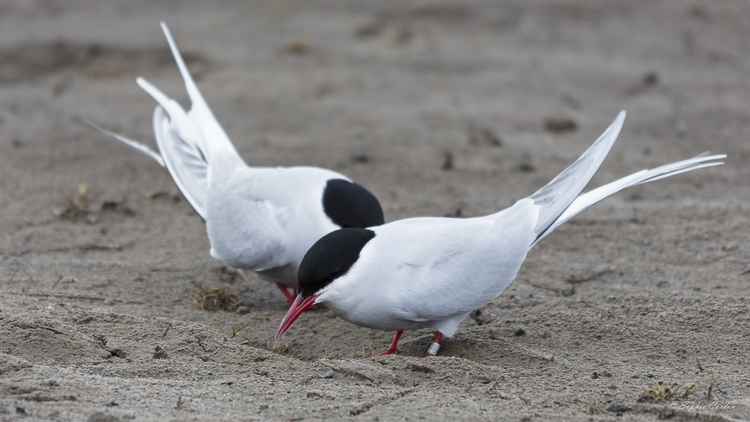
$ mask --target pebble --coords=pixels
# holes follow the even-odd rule
[[[241,306],[237,308],[236,313],[236,314],[240,315],[244,315],[245,314],[250,313],[250,307],[246,306]]]
[[[553,116],[545,119],[544,125],[546,130],[550,132],[557,133],[561,133],[575,131],[577,128],[577,123],[573,119],[564,117]]]
[[[679,120],[675,123],[674,128],[675,131],[679,137],[683,137],[687,134],[688,128],[688,123],[684,120]]]
[[[333,378],[334,372],[331,368],[323,367],[325,368],[318,368],[316,371],[318,377],[321,378]]]
[[[634,410],[630,407],[625,405],[615,403],[611,403],[607,408],[608,411],[621,413],[620,414],[621,417],[622,413],[623,412],[631,411]]]
[[[352,159],[354,162],[361,163],[366,163],[370,160],[369,159],[368,155],[362,152],[356,152],[352,153]]]
[[[501,146],[502,143],[499,137],[489,128],[472,121],[469,123],[468,132],[468,136],[470,144],[475,145],[482,145],[484,144],[494,146]]]
[[[514,335],[517,336],[522,336],[526,334],[525,330],[521,328],[515,330]]]
[[[454,159],[453,152],[451,148],[446,148],[443,152],[443,160],[442,169],[445,170],[452,170],[454,167]]]
[[[535,171],[535,167],[534,167],[529,163],[522,163],[518,166],[518,170],[524,172],[533,172]]]

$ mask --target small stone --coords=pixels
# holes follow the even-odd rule
[[[249,313],[251,311],[249,306],[241,306],[237,308],[236,313],[236,314],[241,315],[243,315]]]
[[[649,378],[654,378],[655,376],[654,374],[650,373],[648,373],[647,376]]]
[[[323,397],[323,393],[321,390],[313,389],[314,390],[309,390],[306,395],[308,399],[309,398],[318,398]]]
[[[110,298],[105,298],[103,304],[104,302],[104,305],[110,306],[114,304],[113,300]]]
[[[100,234],[105,234],[107,233],[107,229],[103,227],[101,227],[100,230]]]
[[[565,117],[553,116],[545,119],[544,125],[546,130],[550,132],[557,133],[561,133],[575,131],[577,128],[577,123],[573,119]]]
[[[644,86],[648,87],[656,85],[658,83],[659,77],[658,73],[656,71],[652,71],[644,74],[641,81],[643,85]]]
[[[535,171],[535,167],[529,163],[522,163],[518,166],[518,170],[524,172],[533,172]]]
[[[630,411],[634,410],[630,407],[625,405],[619,404],[617,404],[613,402],[607,408],[608,411],[612,412],[616,412],[620,413]]]
[[[99,221],[99,217],[95,214],[90,214],[86,216],[86,223],[90,225],[93,225],[98,223]]]
[[[321,378],[333,378],[334,374],[334,372],[331,368],[325,367],[321,367],[323,368],[318,368],[316,371],[318,377]]]
[[[515,329],[514,335],[517,336],[524,336],[526,333],[524,329],[520,328],[516,330]]]
[[[112,356],[122,358],[126,358],[127,356],[126,352],[121,349],[117,348],[109,351]]]
[[[591,377],[593,378],[591,379],[597,379],[599,378],[599,374],[597,372],[593,372]]]
[[[115,416],[111,415],[108,415],[102,412],[97,412],[93,414],[87,419],[87,422],[120,422],[120,419]]]
[[[677,133],[678,137],[683,137],[687,134],[688,130],[688,125],[687,121],[683,120],[679,120],[675,123],[674,128],[675,132]]]
[[[301,55],[306,54],[312,51],[313,47],[311,43],[308,39],[302,37],[298,37],[290,40],[284,47],[284,51],[288,54]]]
[[[451,148],[446,148],[443,152],[443,160],[442,169],[445,170],[452,170],[454,167],[454,157],[453,152]]]
[[[483,126],[473,121],[469,123],[468,130],[468,136],[470,144],[475,145],[482,145],[501,146],[502,143],[499,137],[488,127]]]
[[[111,407],[115,406],[117,406],[120,404],[117,401],[113,400],[109,402],[104,405]]]
[[[352,160],[357,163],[366,163],[370,160],[369,159],[368,155],[363,152],[356,152],[352,153]]]
[[[384,27],[383,22],[376,20],[360,22],[358,22],[352,25],[352,30],[355,35],[360,38],[368,38],[379,34],[383,31]]]
[[[49,380],[48,383],[49,386],[57,386],[58,384],[56,380]]]

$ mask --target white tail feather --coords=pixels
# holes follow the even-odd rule
[[[199,149],[192,143],[185,140],[178,132],[174,130],[173,123],[167,116],[164,109],[160,105],[155,108],[153,119],[154,130],[159,148],[163,155],[165,165],[175,183],[186,199],[202,219],[206,220],[206,205],[208,192],[207,171],[208,166]]]
[[[159,104],[154,111],[153,123],[162,165],[167,168],[175,183],[196,212],[205,220],[207,199],[210,174],[214,171],[232,171],[238,166],[245,166],[244,162],[214,116],[191,76],[166,24],[162,21],[161,25],[181,74],[192,104],[191,110],[187,113],[179,103],[170,98],[152,84],[140,77],[136,80],[139,86],[143,89]]]
[[[539,190],[530,197],[540,208],[539,218],[534,231],[540,238],[578,196],[598,170],[612,147],[622,127],[626,115],[626,111],[621,111],[613,122],[589,149],[585,152],[572,164],[545,186]]]
[[[216,119],[189,72],[169,29],[165,22],[161,22],[161,26],[166,37],[185,84],[192,106],[191,110],[188,114],[189,118],[195,122],[202,136],[203,150],[209,163],[213,160],[213,155],[220,154],[222,162],[222,166],[217,166],[216,170],[223,170],[230,166],[235,166],[244,163],[224,130]]]
[[[104,129],[90,121],[86,121],[86,123],[108,136],[121,142],[154,159],[160,166],[165,167],[164,161],[161,155],[147,146],[141,143]]]
[[[629,187],[650,182],[690,171],[725,164],[714,160],[721,160],[727,156],[723,154],[715,155],[707,155],[707,152],[693,158],[665,165],[649,170],[643,170],[617,180],[578,196],[550,227],[538,238],[533,242],[532,246],[547,235],[572,218],[595,204],[620,191]]]

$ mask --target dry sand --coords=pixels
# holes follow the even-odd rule
[[[750,4],[741,1],[389,2],[280,1],[268,2],[3,0],[0,9],[0,420],[287,420],[696,420],[709,421],[750,420],[750,247],[747,215],[750,210]],[[428,330],[405,333],[400,355],[374,359],[372,350],[394,334],[356,327],[323,310],[305,313],[286,335],[287,348],[269,344],[287,306],[276,288],[253,277],[219,278],[220,264],[209,257],[204,224],[180,198],[168,174],[153,161],[105,137],[82,123],[85,118],[153,145],[151,118],[154,103],[133,81],[140,74],[185,104],[186,94],[157,22],[167,20],[210,105],[249,164],[259,165],[317,165],[347,174],[379,196],[388,221],[418,215],[480,215],[499,210],[541,187],[589,146],[622,108],[629,112],[621,137],[592,184],[597,185],[641,169],[711,151],[729,154],[727,165],[675,177],[617,194],[564,226],[533,249],[514,284],[461,325],[456,338],[446,340],[437,358],[421,358],[432,335]],[[202,311],[190,304],[194,287],[226,286],[238,294],[246,313]],[[637,402],[645,387],[696,384],[692,396],[649,403]],[[66,194],[80,184],[86,185],[90,213],[73,221],[53,215],[66,210]],[[493,129],[503,146],[470,143],[467,129],[471,122]],[[549,116],[574,120],[577,130],[555,133],[544,127]],[[453,169],[443,168],[449,153]]]

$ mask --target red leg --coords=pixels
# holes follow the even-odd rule
[[[384,352],[377,356],[382,356],[391,354],[400,353],[400,352],[397,348],[397,344],[400,337],[403,333],[403,331],[397,331],[392,342],[385,352]]]
[[[291,291],[294,293],[290,293],[286,286],[281,283],[276,283],[277,286],[282,292],[285,296],[290,306],[293,304],[298,294],[298,290],[296,288]],[[317,310],[318,308],[317,307],[313,305],[314,306],[310,306],[307,310]]]
[[[435,356],[437,353],[440,347],[440,343],[442,339],[442,335],[443,334],[438,331],[437,330],[434,336],[433,342],[428,349],[427,353],[426,353],[425,357]]]
[[[291,305],[293,304],[296,298],[296,289],[295,291],[295,295],[290,294],[285,285],[281,283],[276,283],[277,286],[282,292],[285,296],[290,306]]]

